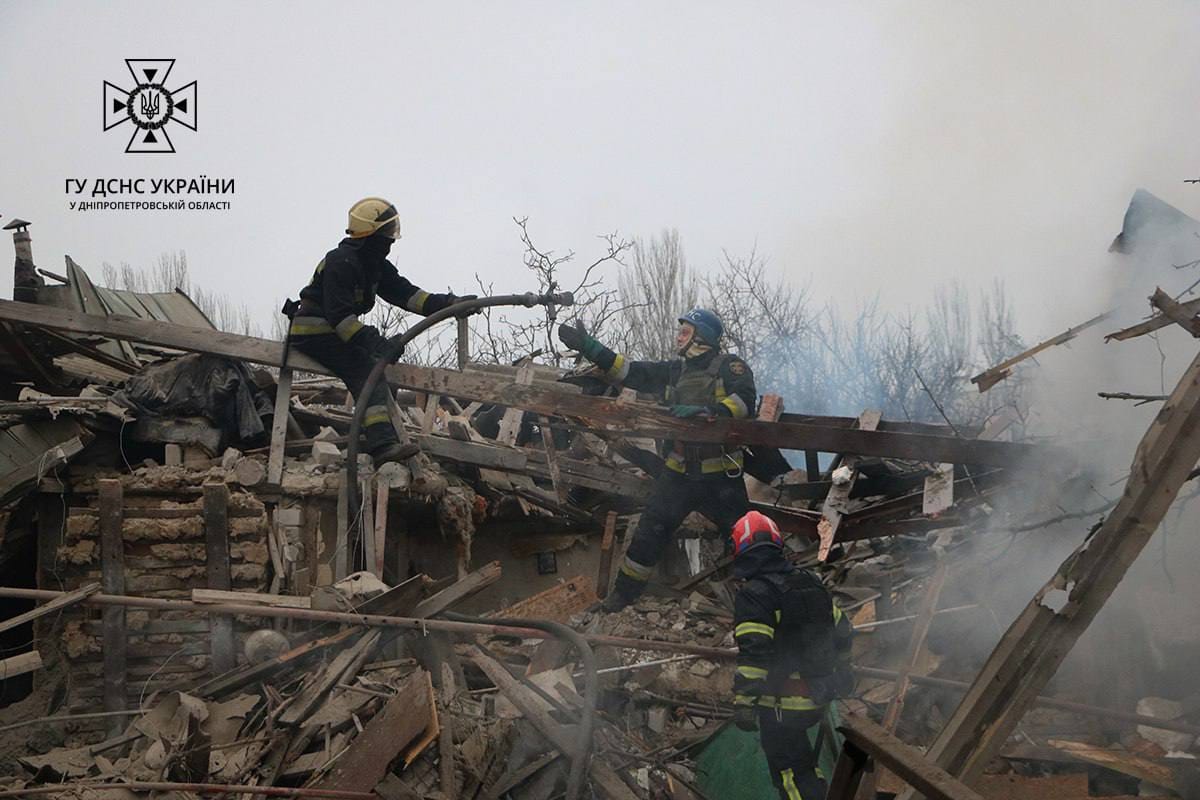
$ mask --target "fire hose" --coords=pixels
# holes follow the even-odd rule
[[[416,337],[442,320],[466,316],[487,307],[502,306],[522,306],[531,308],[536,305],[548,306],[552,317],[556,307],[573,305],[574,299],[571,292],[538,294],[530,293],[484,297],[461,301],[425,317],[403,333],[388,340],[380,357],[366,379],[359,393],[360,401],[356,403],[349,431],[346,456],[346,480],[347,508],[358,509],[360,504],[358,496],[358,466],[359,440],[368,399],[388,366],[398,360],[406,345]],[[362,514],[353,513],[348,533],[348,543],[351,558],[358,569],[362,566],[359,558],[362,529]]]

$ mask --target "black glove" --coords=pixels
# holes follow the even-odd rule
[[[381,345],[378,351],[374,354],[376,358],[382,358],[388,348],[390,348],[394,345],[398,344],[402,334],[389,338],[381,338]],[[397,361],[403,354],[405,349],[403,345],[399,345],[399,349],[394,351],[391,355],[391,361]]]
[[[569,349],[582,352],[586,343],[590,338],[582,331],[577,327],[564,324],[560,324],[557,331],[559,340]]]
[[[449,305],[451,305],[459,303],[478,299],[478,295],[473,294],[458,296],[451,293],[449,296]],[[474,311],[465,313],[463,316],[467,316]]]
[[[734,725],[740,730],[750,732],[758,729],[757,710],[751,706],[738,706],[735,711],[733,718]]]
[[[382,336],[376,327],[369,325],[363,325],[354,335],[351,339],[350,343],[362,349],[372,357],[378,357],[386,343],[386,339]]]

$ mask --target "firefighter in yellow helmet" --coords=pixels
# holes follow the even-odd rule
[[[367,197],[350,208],[346,237],[320,261],[308,285],[301,291],[299,305],[292,316],[288,337],[297,350],[314,358],[343,380],[358,402],[364,402],[359,392],[387,341],[374,326],[363,324],[358,317],[374,308],[376,297],[421,316],[431,314],[459,301],[475,297],[426,292],[402,277],[387,256],[394,241],[400,237],[400,222],[395,206],[383,198]],[[387,387],[381,381],[366,401],[364,424],[368,450],[377,464],[415,455],[415,446],[400,446],[386,410]]]

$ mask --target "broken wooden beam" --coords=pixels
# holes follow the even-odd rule
[[[325,776],[321,779],[316,788],[363,792],[370,792],[382,781],[404,749],[434,723],[434,697],[429,672],[418,669],[400,684],[395,695],[370,721]]]
[[[1009,735],[1111,595],[1162,520],[1200,456],[1200,355],[1195,357],[1137,447],[1122,497],[1096,531],[1068,558],[1009,627],[963,699],[930,748],[929,757],[950,773],[971,781],[1000,750]]]
[[[23,653],[0,660],[0,681],[40,669],[44,666],[42,659],[37,649],[29,652]]]
[[[970,381],[977,385],[980,393],[985,392],[1010,375],[1012,367],[1021,362],[1028,359],[1049,348],[1068,342],[1077,337],[1079,333],[1097,324],[1110,316],[1113,311],[1108,311],[1090,319],[1034,346],[972,377]]]
[[[855,715],[842,716],[838,729],[853,745],[932,800],[983,800],[982,796],[932,763],[917,749],[903,742],[863,716]],[[829,800],[836,800],[831,792]]]
[[[1158,314],[1143,322],[1106,335],[1105,341],[1113,340],[1120,341],[1142,336],[1173,324],[1173,320],[1165,314]],[[1200,299],[1197,299],[1178,304],[1178,310],[1184,313],[1193,315],[1200,312]]]
[[[1189,310],[1166,294],[1161,288],[1157,288],[1150,298],[1151,305],[1160,310],[1164,316],[1184,329],[1194,337],[1200,337],[1200,321],[1195,312]]]
[[[0,622],[0,633],[30,622],[45,615],[81,602],[87,597],[100,591],[101,587],[99,583],[90,583],[76,590],[63,595],[29,611]]]
[[[620,403],[614,399],[572,394],[533,385],[526,386],[479,372],[463,372],[404,364],[389,365],[385,376],[391,384],[403,388],[489,402],[542,414],[578,418],[590,426],[627,435],[708,443],[768,445],[782,449],[807,450],[940,462],[1014,466],[1039,453],[1049,456],[1059,452],[1051,448],[1017,443],[963,439],[944,433],[932,433],[938,426],[917,426],[898,423],[881,424],[878,431],[850,430],[838,419],[783,414],[779,422],[734,419],[690,420],[672,417],[666,408],[640,402]],[[135,340],[188,351],[209,353],[279,367],[283,351],[278,342],[206,329],[120,316],[100,316],[9,300],[0,300],[0,319],[70,332],[99,334],[110,338]],[[330,374],[327,368],[299,353],[289,353],[289,367],[321,374]]]

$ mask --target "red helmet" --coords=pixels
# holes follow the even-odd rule
[[[777,524],[772,519],[757,511],[751,510],[734,524],[731,533],[733,548],[733,553],[735,557],[759,546],[768,545],[783,549],[783,537]]]

